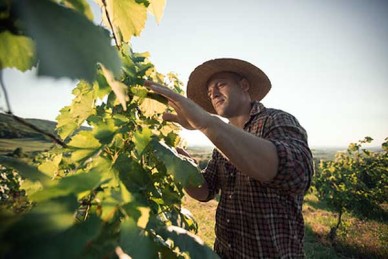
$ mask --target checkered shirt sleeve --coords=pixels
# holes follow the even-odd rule
[[[269,117],[266,122],[266,129],[262,137],[272,142],[276,147],[279,161],[278,168],[278,172],[275,178],[270,182],[262,183],[267,186],[274,188],[279,188],[290,193],[303,193],[310,185],[313,168],[311,163],[312,157],[310,150],[307,144],[307,135],[305,130],[300,125],[296,118],[288,113],[280,112],[273,116]]]

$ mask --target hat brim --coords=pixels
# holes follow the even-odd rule
[[[252,100],[262,100],[271,88],[271,82],[265,73],[253,64],[242,60],[229,58],[221,58],[207,61],[194,69],[189,78],[187,88],[187,96],[207,111],[216,115],[216,113],[207,95],[207,81],[215,74],[221,72],[233,72],[238,74],[247,79],[250,84],[249,93]]]

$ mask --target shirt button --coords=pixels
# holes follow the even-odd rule
[[[227,223],[230,223],[230,219],[227,219]]]
[[[228,247],[231,248],[231,244],[229,243],[228,242]]]
[[[234,195],[230,194],[229,197],[229,199],[232,199],[232,196]]]

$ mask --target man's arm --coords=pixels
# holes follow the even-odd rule
[[[275,145],[269,141],[258,137],[232,125],[224,122],[219,118],[212,115],[208,126],[202,131],[212,142],[223,155],[228,158],[233,165],[246,175],[262,182],[266,182],[271,180],[276,176],[278,168],[278,157]]]
[[[204,182],[201,186],[197,187],[191,186],[187,186],[185,187],[185,191],[193,198],[199,201],[204,201],[208,198],[209,194],[209,190],[208,185],[206,181],[204,181]],[[186,152],[187,151],[181,148],[176,148],[177,152],[182,155],[187,157],[191,158],[190,154]]]
[[[177,114],[165,113],[163,118],[168,121],[176,122],[188,129],[196,129],[201,131],[210,139],[220,152],[221,152],[242,172],[254,179],[264,182],[272,180],[276,176],[278,167],[278,158],[276,148],[272,142],[262,139],[232,125],[227,124],[217,117],[212,115],[204,110],[191,100],[174,92],[170,89],[150,81],[146,81],[145,85],[155,92],[164,96],[169,100],[169,104],[174,108]],[[193,194],[201,197],[207,192],[203,190],[199,193],[193,192]]]
[[[203,185],[202,185],[199,187],[188,187],[190,186],[185,187],[185,191],[193,198],[199,201],[206,201],[209,195],[209,190],[206,181],[204,181]]]

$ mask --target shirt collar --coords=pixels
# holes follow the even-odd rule
[[[244,126],[244,130],[247,127],[254,117],[262,112],[266,109],[264,105],[258,101],[256,100],[251,103],[252,106],[250,111],[250,115],[249,119],[245,122]]]
[[[261,103],[258,101],[256,100],[252,102],[252,107],[250,111],[250,117],[254,116],[260,113],[265,110],[265,106]]]

